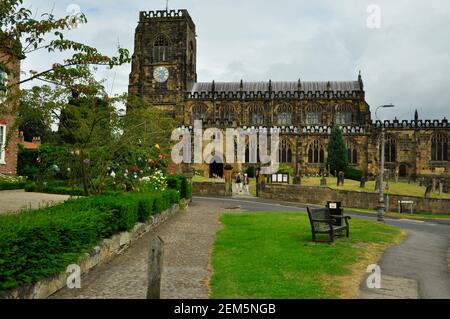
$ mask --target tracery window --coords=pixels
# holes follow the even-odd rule
[[[348,163],[351,164],[358,164],[358,155],[357,144],[353,141],[349,141],[347,142],[348,156]]]
[[[322,114],[320,106],[316,105],[315,105],[307,108],[306,113],[306,124],[321,124],[322,120],[321,121]]]
[[[397,145],[396,140],[392,137],[391,136],[387,138],[385,142],[385,161],[388,163],[392,163],[396,162],[397,156]]]
[[[325,161],[324,147],[323,146],[318,140],[314,140],[309,146],[308,155],[308,162],[314,164],[324,163]]]
[[[433,135],[432,140],[431,157],[432,161],[448,161],[448,137],[442,134],[438,134],[434,136]]]
[[[291,144],[286,140],[282,140],[281,145],[279,149],[279,159],[280,163],[292,163],[292,153],[293,155]]]
[[[153,46],[153,61],[156,62],[164,62],[169,60],[170,58],[170,47],[169,42],[165,36],[163,35],[159,35],[156,39]]]
[[[288,126],[292,125],[293,112],[292,108],[293,107],[288,104],[283,104],[278,108],[277,113],[277,125],[282,126]]]
[[[263,106],[255,104],[252,104],[254,105],[249,106],[248,113],[248,124],[251,125],[264,125],[264,110]]]
[[[232,105],[228,105],[230,104],[226,105],[223,105],[219,106],[218,111],[216,114],[216,121],[218,121],[222,123],[233,122],[235,119],[235,107]]]
[[[351,105],[345,104],[347,105],[339,105],[336,110],[336,124],[341,125],[348,125],[352,123],[352,109]]]
[[[200,105],[194,105],[192,109],[192,123],[197,120],[201,120],[204,124],[207,120],[207,109],[206,105],[202,104],[198,104]]]
[[[409,150],[409,140],[408,136],[405,136],[401,138],[399,144],[400,144],[400,148],[402,151],[406,151]]]

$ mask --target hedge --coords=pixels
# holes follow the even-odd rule
[[[178,190],[181,198],[188,199],[192,198],[192,185],[191,185],[186,177],[181,175],[178,175],[174,176],[170,176],[167,178],[168,188]]]
[[[26,184],[25,182],[10,183],[8,182],[0,182],[0,191],[3,190],[11,190],[24,189]]]
[[[81,187],[59,186],[47,185],[40,187],[34,182],[30,182],[32,183],[27,183],[24,188],[26,192],[39,192],[51,194],[67,195],[74,196],[84,196],[84,191]]]
[[[14,288],[26,284],[33,284],[43,279],[64,271],[69,264],[76,263],[83,254],[87,252],[101,239],[109,237],[118,232],[132,229],[138,221],[145,222],[153,215],[157,214],[179,202],[179,193],[174,190],[167,190],[159,193],[128,193],[112,196],[96,196],[71,200],[62,204],[37,210],[25,211],[19,214],[0,216],[0,291]]]

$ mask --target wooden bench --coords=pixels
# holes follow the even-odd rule
[[[329,234],[330,239],[329,242],[334,242],[335,236],[341,236],[343,231],[347,232],[346,233],[346,237],[349,238],[349,220],[352,218],[348,216],[341,216],[331,215],[328,208],[313,208],[307,207],[308,214],[311,226],[312,232],[312,238],[314,242],[318,242],[316,239],[316,234]],[[345,220],[345,225],[342,225],[342,220]]]

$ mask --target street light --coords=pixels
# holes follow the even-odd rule
[[[382,123],[381,136],[381,161],[380,174],[379,197],[379,201],[377,219],[380,223],[384,221],[384,217],[386,206],[385,208],[384,193],[384,177],[385,155],[385,128],[384,123]],[[378,107],[377,108],[375,114],[378,121],[381,121],[378,117],[377,113],[380,108],[393,108],[394,106],[393,104],[389,104],[387,105],[382,105]]]

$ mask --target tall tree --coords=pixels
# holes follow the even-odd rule
[[[25,141],[31,142],[35,137],[39,137],[42,143],[46,143],[50,139],[52,134],[51,127],[52,119],[47,107],[42,107],[43,103],[47,103],[45,97],[47,92],[52,89],[46,85],[41,87],[37,87],[27,90],[21,90],[18,116],[19,130],[23,132]]]
[[[341,171],[345,171],[348,165],[348,153],[345,141],[342,132],[341,128],[338,126],[334,126],[332,129],[330,139],[328,145],[328,155],[327,164],[330,168],[332,172],[336,171],[337,172]]]

